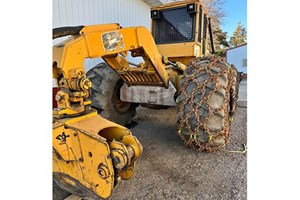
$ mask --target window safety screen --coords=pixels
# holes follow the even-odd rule
[[[193,41],[194,37],[194,26],[195,16],[196,15],[187,13],[187,10],[185,6],[181,8],[172,9],[168,10],[160,11],[160,15],[159,19],[156,19],[155,36],[155,42],[158,44],[174,43],[183,42]]]

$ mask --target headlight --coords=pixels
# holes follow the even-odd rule
[[[124,49],[123,36],[119,31],[115,31],[111,32],[107,32],[102,34],[102,40],[104,47],[105,51],[114,51],[119,47],[120,50]]]

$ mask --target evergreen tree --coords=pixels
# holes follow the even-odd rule
[[[228,41],[226,40],[227,38],[227,32],[223,32],[219,25],[213,28],[213,35],[214,45],[215,53],[220,56],[225,56],[225,48],[228,47],[229,47]],[[209,50],[211,50],[211,45],[209,45]],[[208,38],[209,40],[209,44],[210,42],[210,38]]]
[[[234,32],[233,33],[232,37],[230,37],[230,39],[229,43],[231,47],[235,47],[244,43],[247,41],[247,33],[246,28],[241,25],[241,22],[239,22]]]
[[[226,0],[202,0],[202,2],[208,12],[211,19],[211,23],[213,31],[213,37],[215,53],[216,54],[220,56],[225,56],[225,52],[224,48],[229,46],[228,42],[226,41],[227,37],[227,32],[223,32],[221,28],[221,24],[223,19],[226,15],[226,14],[223,8],[223,4]],[[208,43],[209,41],[208,49],[211,53],[211,50],[210,37],[208,33]]]

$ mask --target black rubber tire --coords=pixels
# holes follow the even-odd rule
[[[124,126],[131,123],[132,119],[136,114],[136,107],[139,105],[134,103],[122,102],[120,99],[120,87],[122,86],[123,82],[117,74],[108,64],[104,63],[100,63],[86,73],[87,78],[89,78],[92,83],[92,86],[90,99],[92,102],[92,107],[96,109],[102,117],[119,124]]]
[[[53,199],[54,200],[61,200],[66,198],[71,195],[71,193],[66,191],[62,189],[57,185],[55,181],[53,181],[52,193]]]
[[[72,194],[76,195],[85,199],[94,200],[101,199],[95,193],[87,188],[83,185],[77,180],[65,174],[61,173],[53,173],[53,181],[55,187],[57,187],[52,189],[55,189],[56,194],[55,198],[56,197],[60,198],[56,200],[61,200]],[[65,179],[66,179],[72,182],[74,185],[67,183]],[[54,197],[53,200],[55,200]]]
[[[209,150],[224,146],[227,142],[229,131],[230,121],[229,123],[230,115],[230,106],[232,99],[230,93],[232,89],[231,84],[235,82],[232,79],[232,69],[230,65],[224,61],[214,57],[213,58],[217,62],[212,63],[212,58],[207,58],[197,59],[191,62],[186,69],[183,77],[180,83],[181,90],[179,91],[177,99],[178,107],[178,116],[179,134],[186,144],[201,150]],[[217,81],[209,80],[213,75],[217,76]],[[220,69],[217,65],[225,68],[224,73],[220,73]],[[228,89],[217,89],[217,84],[223,86]],[[197,136],[191,140],[191,130],[194,130],[193,135]],[[209,108],[214,111],[209,118]],[[201,84],[204,84],[203,88],[197,90],[197,84],[199,88]],[[210,138],[210,136],[215,135],[216,132],[217,137]],[[207,104],[202,100],[207,98]],[[205,126],[200,124],[205,122]],[[188,98],[193,96],[192,100]],[[210,98],[207,97],[211,94]],[[197,107],[198,103],[200,106]],[[186,93],[183,92],[184,89]]]

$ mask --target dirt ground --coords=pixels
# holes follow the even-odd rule
[[[138,160],[133,178],[127,181],[122,181],[113,191],[112,195],[108,200],[143,199],[190,199],[213,200],[217,199],[228,200],[240,200],[247,199],[247,155],[222,151],[211,153],[196,152],[184,146],[183,142],[177,134],[176,115],[176,108],[161,110],[153,110],[141,107],[137,108],[137,116],[133,119],[137,122],[135,126],[130,128],[132,132],[139,140],[143,146],[143,153],[140,159]],[[243,101],[239,101],[237,111],[233,125],[229,144],[225,149],[234,150],[243,150],[243,144],[247,144],[247,102]],[[59,199],[54,196],[55,200]]]

